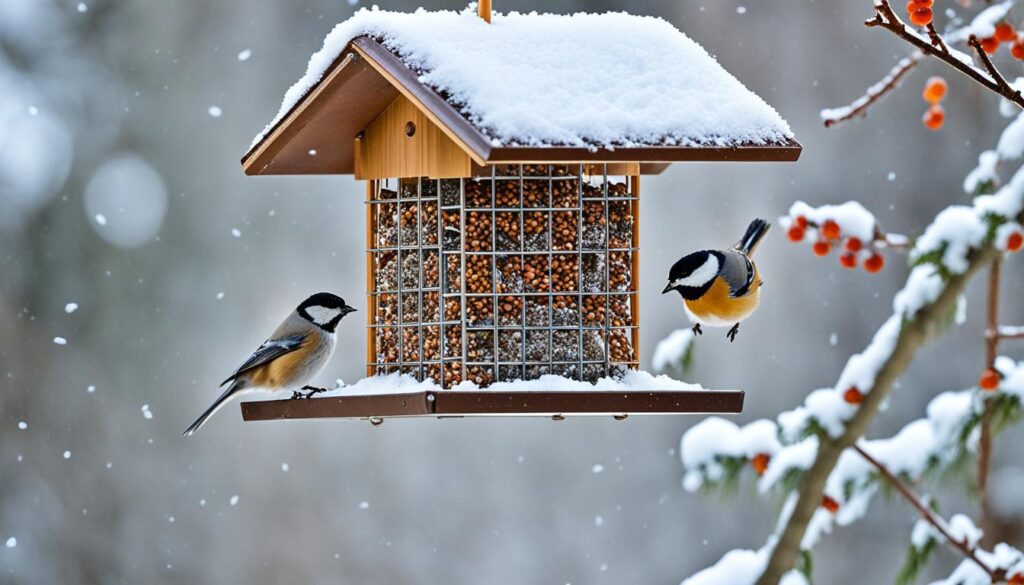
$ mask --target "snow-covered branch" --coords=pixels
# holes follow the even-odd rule
[[[991,69],[984,71],[974,66],[970,56],[949,47],[954,44],[965,44],[973,47],[971,39],[987,38],[994,35],[996,24],[1004,19],[1017,0],[1008,0],[991,6],[982,11],[967,25],[940,35],[930,22],[925,29],[927,37],[907,26],[894,12],[887,0],[881,0],[875,4],[876,15],[864,23],[870,27],[878,26],[886,29],[914,45],[915,50],[898,62],[885,77],[867,89],[864,95],[846,106],[821,110],[820,115],[826,128],[865,115],[867,110],[900,86],[904,76],[927,56],[935,56],[989,89],[999,94],[1019,108],[1024,108],[1024,99],[1015,84],[1009,84],[994,66],[982,50],[979,56]]]

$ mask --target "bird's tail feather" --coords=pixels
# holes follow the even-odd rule
[[[763,219],[758,218],[753,220],[748,227],[744,235],[741,239],[735,246],[736,249],[747,255],[751,255],[770,228],[770,223]]]
[[[246,385],[243,380],[235,380],[223,394],[201,415],[184,431],[183,436],[191,436],[201,428],[206,422],[212,416],[230,400],[240,393],[244,389]]]

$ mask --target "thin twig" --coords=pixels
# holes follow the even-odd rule
[[[1024,339],[1024,326],[1008,326],[1004,325],[993,329],[986,330],[986,336],[992,336],[996,337],[1000,340],[1015,339]]]
[[[941,35],[935,34],[940,40],[942,48],[938,49],[920,36],[911,32],[906,25],[896,14],[887,0],[880,0],[875,4],[876,16],[865,22],[866,26],[884,28],[906,41],[924,53],[936,57],[991,91],[1000,95],[1024,110],[1024,97],[1021,92],[1012,88],[980,47],[980,43],[972,35],[967,42],[979,52],[979,57],[987,71],[983,71],[974,66],[959,59],[941,40]]]
[[[881,474],[919,514],[926,521],[938,531],[949,544],[975,563],[991,577],[993,583],[1003,581],[1006,575],[1004,569],[992,569],[977,556],[976,550],[963,540],[957,539],[953,536],[946,521],[925,504],[918,494],[909,486],[895,475],[883,464],[868,453],[859,445],[854,445],[853,449],[878,470]]]
[[[926,27],[929,35],[930,40],[933,46],[937,47],[942,53],[948,54],[949,50],[942,38],[936,30],[933,23],[929,23]]]
[[[848,106],[841,108],[823,110],[821,114],[825,127],[830,127],[836,124],[858,117],[866,115],[866,111],[879,100],[887,94],[897,88],[905,75],[919,63],[924,57],[924,52],[916,51],[907,57],[900,60],[885,77],[868,89],[865,94],[853,102]]]

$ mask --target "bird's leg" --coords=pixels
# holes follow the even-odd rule
[[[315,394],[327,392],[329,390],[326,388],[318,387],[307,385],[303,386],[302,390],[307,390],[307,393],[302,396],[306,399],[312,398]]]
[[[702,329],[700,324],[699,323],[695,323],[692,328],[692,331],[694,335],[702,335]]]
[[[329,391],[325,388],[324,388],[307,385],[308,386],[303,386],[301,390],[305,390],[308,391],[304,393],[300,391],[293,391],[291,399],[293,400],[300,399],[307,399],[311,398],[316,394]]]
[[[727,336],[730,342],[734,342],[735,338],[739,331],[739,323],[737,323],[727,332]]]

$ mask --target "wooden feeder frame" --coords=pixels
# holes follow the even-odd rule
[[[377,41],[364,35],[351,40],[312,89],[241,158],[246,175],[315,174],[350,174],[367,181],[367,201],[372,199],[377,180],[396,177],[473,178],[485,166],[533,164],[554,165],[607,165],[606,174],[629,176],[634,219],[633,248],[639,247],[639,174],[660,174],[670,163],[688,161],[716,162],[733,161],[758,162],[798,160],[802,147],[793,139],[777,144],[752,144],[729,147],[661,145],[600,149],[560,146],[496,146],[441,95],[419,82],[419,75]],[[245,421],[324,418],[367,419],[376,424],[389,417],[551,416],[558,421],[567,416],[612,416],[620,420],[631,414],[697,414],[742,412],[743,391],[552,391],[440,390],[405,393],[322,397],[305,400],[278,400],[241,403],[241,410]],[[376,246],[371,205],[366,206],[366,278],[370,289],[375,277],[372,249]],[[639,359],[639,308],[636,293],[630,294],[634,359]],[[414,123],[416,139],[402,143],[389,137],[396,132],[404,132]],[[637,290],[639,251],[632,251],[632,290]],[[376,363],[372,326],[368,335],[367,364]],[[490,1],[480,3],[480,17],[489,22]],[[441,245],[439,240],[439,271],[443,271]],[[372,322],[375,310],[366,311]],[[438,310],[443,314],[443,299]]]

